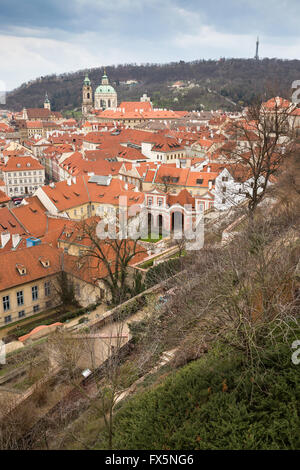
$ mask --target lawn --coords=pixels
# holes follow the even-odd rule
[[[163,239],[164,235],[162,234],[158,234],[152,233],[152,238],[151,235],[146,238],[142,238],[139,240],[146,242],[152,243],[156,243],[161,240]]]

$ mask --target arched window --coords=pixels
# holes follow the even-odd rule
[[[87,99],[90,99],[90,93],[87,93]]]

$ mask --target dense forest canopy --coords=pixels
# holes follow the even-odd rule
[[[182,61],[165,64],[123,64],[105,67],[111,83],[115,86],[118,93],[118,101],[127,100],[139,100],[143,93],[147,92],[155,106],[189,110],[200,109],[221,109],[233,110],[250,103],[256,95],[264,93],[266,89],[271,93],[280,94],[287,97],[291,96],[291,86],[293,81],[300,79],[300,60],[282,60],[276,58],[259,60],[245,59],[198,60],[191,62]],[[72,110],[81,106],[81,91],[85,72],[88,72],[94,89],[100,82],[104,68],[101,67],[58,75],[48,75],[23,84],[8,94],[6,108],[18,111],[24,107],[40,107],[43,103],[46,90],[52,103],[52,109],[61,111]],[[184,81],[184,86],[176,90],[170,86],[177,80]],[[129,80],[137,80],[138,84],[130,85],[123,83]]]

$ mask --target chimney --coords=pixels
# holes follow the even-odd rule
[[[72,180],[73,184],[76,184],[76,177],[74,176],[73,175]]]
[[[70,186],[71,186],[72,182],[72,181],[71,177],[67,179],[67,185]]]
[[[212,188],[212,182],[213,181],[209,180],[209,187],[208,185],[210,191]]]
[[[211,171],[211,167],[209,165],[207,168],[207,172],[210,173]]]
[[[20,235],[18,234],[12,234],[12,247],[15,248],[16,248],[19,243],[21,239]]]
[[[4,248],[10,239],[10,233],[8,232],[2,232],[1,235],[1,248]]]
[[[129,184],[125,183],[124,188],[126,190],[128,190],[128,185]]]

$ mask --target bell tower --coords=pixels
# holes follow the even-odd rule
[[[82,113],[84,116],[88,115],[93,107],[93,100],[91,83],[89,78],[87,74],[86,74],[83,85],[82,92]]]
[[[44,103],[44,107],[45,109],[49,109],[50,112],[51,110],[51,106],[48,96],[47,92],[46,91]]]

